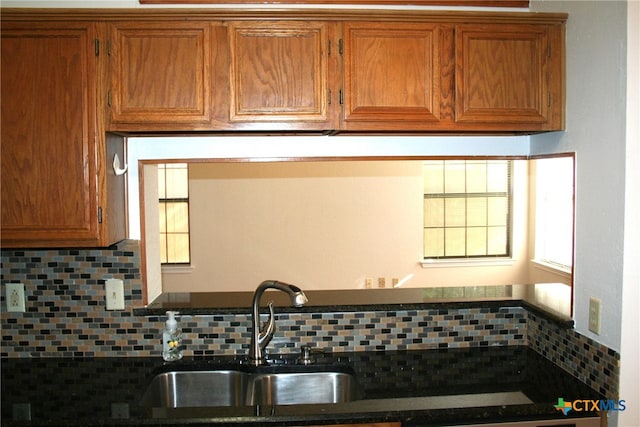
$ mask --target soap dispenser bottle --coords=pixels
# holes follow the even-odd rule
[[[181,339],[182,341],[181,333],[177,325],[177,321],[175,317],[179,312],[167,311],[166,313],[167,317],[165,329],[164,329],[162,338],[163,346],[162,356],[165,361],[175,361],[182,358]]]

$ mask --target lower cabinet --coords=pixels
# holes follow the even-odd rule
[[[340,424],[336,425],[332,424],[331,427],[401,427],[401,422],[384,422],[382,423],[368,423],[346,424]],[[311,427],[319,427],[326,426],[328,425],[312,425]]]
[[[503,427],[507,426],[520,427],[601,427],[601,417],[589,417],[587,418],[568,418],[565,420],[560,419],[529,421],[482,424],[464,425],[459,425],[456,427]],[[346,424],[330,425],[333,427],[401,427],[402,423],[398,421],[396,422],[366,423]],[[326,426],[328,425],[313,425],[312,427],[319,427]]]
[[[498,423],[482,424],[464,425],[464,427],[501,427],[507,426],[520,427],[601,427],[601,417],[589,417],[587,418],[572,418],[562,419],[546,420]],[[457,427],[463,427],[463,425],[461,425]]]

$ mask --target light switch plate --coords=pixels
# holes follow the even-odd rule
[[[124,288],[123,281],[119,279],[107,279],[105,283],[106,303],[106,310],[125,310],[124,292]]]

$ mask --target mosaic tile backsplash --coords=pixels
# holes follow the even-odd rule
[[[1,324],[2,328],[1,356],[13,358],[30,357],[132,357],[161,356],[160,334],[165,318],[156,316],[134,316],[131,307],[141,307],[143,299],[140,275],[140,250],[138,241],[124,241],[107,249],[15,250],[2,250],[1,302],[2,306]],[[349,312],[339,313],[300,313],[276,315],[277,331],[269,347],[271,354],[289,354],[304,343],[333,352],[450,348],[527,345],[606,396],[614,398],[618,388],[619,354],[571,330],[563,329],[521,307],[501,307]],[[186,356],[247,354],[252,321],[249,314],[184,316],[180,319]],[[107,278],[124,279],[126,309],[122,311],[106,311],[104,283]],[[7,313],[4,286],[11,282],[25,283],[27,313]]]
[[[603,395],[612,398],[618,399],[620,358],[618,353],[578,333],[573,329],[562,329],[545,319],[533,313],[528,313],[527,331],[528,339],[528,346],[538,353],[544,356],[558,366]]]

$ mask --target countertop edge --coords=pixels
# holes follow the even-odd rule
[[[474,308],[487,308],[520,307],[543,317],[564,329],[574,329],[574,320],[552,310],[521,299],[483,299],[481,300],[469,300],[465,301],[447,300],[429,302],[415,303],[373,304],[321,305],[313,305],[297,308],[285,306],[275,307],[275,313],[310,313],[325,312],[329,313],[342,312],[377,311],[424,310],[435,310]],[[242,306],[236,307],[215,307],[211,308],[199,307],[186,307],[178,305],[172,306],[167,305],[160,307],[138,307],[133,309],[133,315],[149,317],[158,316],[164,316],[167,310],[179,311],[181,315],[212,315],[251,314],[251,308]]]

